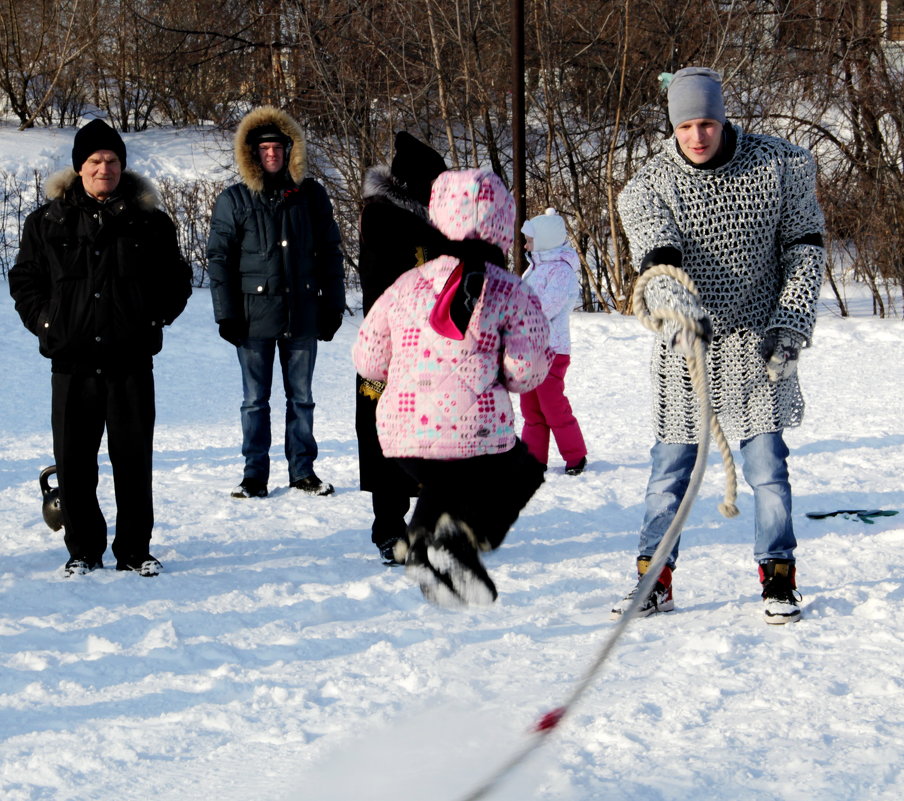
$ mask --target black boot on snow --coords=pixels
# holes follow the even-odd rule
[[[800,597],[796,591],[796,570],[793,561],[772,558],[759,564],[759,576],[763,588],[762,595],[764,602],[764,618],[768,624],[782,624],[799,621],[801,612],[799,602]]]
[[[411,532],[409,549],[406,558],[406,574],[419,585],[426,600],[439,606],[453,608],[469,605],[490,605],[499,597],[495,586],[480,560],[476,538],[468,525],[444,513],[440,518],[434,531],[419,530]]]

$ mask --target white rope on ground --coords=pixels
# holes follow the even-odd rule
[[[595,659],[562,705],[543,716],[532,730],[526,743],[479,786],[466,795],[460,797],[459,801],[477,801],[486,797],[518,766],[543,744],[549,735],[572,710],[590,686],[630,622],[636,617],[641,605],[650,594],[680,534],[700,487],[705,470],[711,434],[717,441],[729,476],[724,501],[718,508],[725,517],[736,517],[736,475],[730,449],[712,409],[705,366],[706,345],[701,336],[703,332],[698,321],[671,312],[657,313],[656,317],[651,316],[643,300],[643,290],[650,279],[659,275],[667,275],[676,279],[696,296],[698,292],[687,274],[671,265],[656,265],[645,272],[637,282],[633,298],[635,313],[644,325],[657,332],[665,319],[677,320],[686,329],[694,333],[692,348],[685,355],[692,381],[700,406],[699,442],[695,461],[688,487],[672,521],[651,559],[647,570],[640,582],[629,606],[616,622]]]

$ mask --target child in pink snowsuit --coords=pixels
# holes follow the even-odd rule
[[[449,240],[438,248],[442,255],[401,275],[376,301],[364,319],[353,350],[353,360],[360,376],[387,384],[377,405],[376,422],[381,448],[420,484],[420,491],[405,540],[396,544],[395,556],[418,583],[427,599],[445,605],[493,602],[497,592],[477,553],[497,548],[527,502],[542,483],[544,469],[517,438],[510,394],[532,390],[545,379],[554,354],[548,347],[549,327],[538,300],[519,277],[505,270],[505,253],[514,241],[515,202],[497,175],[485,169],[442,172],[433,184],[429,209],[430,221]]]
[[[570,340],[569,315],[581,296],[577,273],[579,261],[576,251],[567,244],[567,233],[563,219],[551,208],[544,213],[525,222],[521,229],[526,238],[525,248],[529,253],[530,266],[522,278],[538,296],[550,325],[550,346],[556,354],[548,376],[540,386],[520,396],[520,405],[524,423],[522,438],[532,455],[545,465],[548,461],[550,434],[554,436],[558,450],[565,462],[565,472],[570,475],[579,475],[586,466],[587,449],[580,427],[565,393],[564,380],[570,361]]]

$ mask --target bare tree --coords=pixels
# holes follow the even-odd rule
[[[871,286],[878,315],[897,307],[904,284],[904,112],[901,107],[904,55],[884,27],[883,8],[904,20],[904,3],[854,0],[530,0],[526,44],[528,207],[533,214],[552,204],[564,215],[583,264],[584,305],[586,309],[628,311],[634,276],[614,202],[618,192],[650,155],[671,141],[660,75],[694,63],[722,71],[731,119],[745,130],[780,135],[812,149],[820,165],[819,194],[826,213],[832,285],[846,270]],[[512,163],[509,84],[509,0],[204,0],[188,3],[171,0],[0,0],[0,95],[21,124],[73,124],[89,104],[103,110],[124,131],[160,124],[233,126],[251,106],[272,102],[294,114],[307,128],[311,170],[328,185],[353,266],[361,183],[365,168],[390,158],[394,132],[404,128],[436,148],[452,167],[488,165],[509,182]]]

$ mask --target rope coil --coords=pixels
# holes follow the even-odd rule
[[[694,334],[691,350],[684,352],[693,387],[701,405],[701,412],[706,409],[709,416],[709,428],[713,439],[721,455],[726,474],[726,485],[722,503],[718,505],[719,512],[726,518],[732,518],[740,514],[736,505],[737,495],[737,480],[735,464],[729,445],[716,415],[712,410],[706,372],[706,353],[703,339],[704,329],[700,321],[689,317],[673,309],[657,309],[654,316],[647,307],[644,295],[646,287],[653,278],[663,276],[673,279],[684,287],[696,298],[699,294],[691,278],[681,269],[672,265],[660,264],[651,267],[638,277],[632,299],[635,314],[639,322],[655,333],[659,334],[665,321],[677,321],[685,330]],[[699,437],[703,440],[703,431]]]

